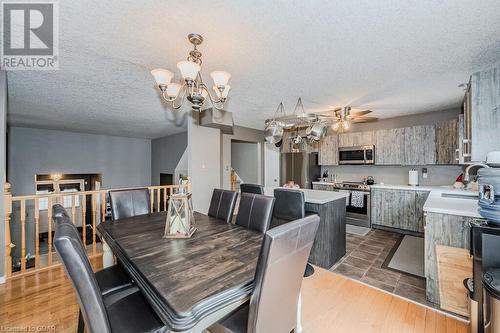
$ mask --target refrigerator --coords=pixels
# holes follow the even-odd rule
[[[282,185],[287,183],[288,181],[292,180],[302,188],[311,189],[313,181],[317,181],[321,176],[321,168],[318,164],[318,153],[312,153],[299,152],[295,153],[281,153],[281,166],[280,177]]]

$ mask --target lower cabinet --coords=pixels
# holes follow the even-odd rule
[[[425,191],[403,190],[395,189],[372,189],[371,194],[371,219],[372,225],[376,225],[415,232],[424,233],[424,227],[423,206],[428,196],[429,192]]]

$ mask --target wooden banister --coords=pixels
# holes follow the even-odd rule
[[[106,200],[108,192],[116,189],[103,189],[87,191],[16,196],[12,196],[10,183],[4,183],[5,257],[5,275],[7,279],[33,273],[60,264],[57,256],[53,256],[53,236],[54,228],[52,220],[52,205],[58,203],[64,205],[68,212],[72,222],[79,228],[81,227],[81,238],[89,256],[93,257],[102,253],[102,247],[96,234],[96,225],[105,222],[106,210]],[[183,185],[163,185],[147,187],[150,193],[151,211],[162,211],[167,209],[167,203],[170,196],[176,189],[183,188],[189,191],[190,184]],[[20,230],[21,236],[13,238],[19,241],[20,249],[16,257],[16,265],[20,265],[18,271],[13,271],[13,256],[12,249],[16,246],[12,241],[12,230]],[[47,250],[40,245],[40,235],[44,236],[46,232],[47,240]],[[91,236],[87,231],[86,224],[87,215],[92,229]],[[34,265],[25,258],[33,253],[35,258]],[[34,230],[34,239],[27,238],[28,230]],[[133,189],[129,187],[115,190]],[[91,240],[92,244],[87,247],[87,243]],[[15,229],[11,229],[11,225],[16,225]]]

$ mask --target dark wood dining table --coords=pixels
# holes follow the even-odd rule
[[[234,305],[240,304],[247,300],[253,289],[253,280],[263,237],[261,233],[235,225],[195,212],[194,214],[197,230],[190,239],[163,239],[166,217],[166,212],[161,212],[101,223],[97,228],[98,232],[127,271],[145,296],[161,320],[173,331],[187,331],[208,317],[213,316]]]

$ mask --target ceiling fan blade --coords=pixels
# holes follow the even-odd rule
[[[359,117],[361,118],[356,118],[349,120],[353,123],[360,123],[373,122],[378,121],[378,118],[376,117]]]
[[[342,110],[342,107],[337,107],[337,108],[321,111],[314,111],[314,113],[319,115],[321,114],[330,113],[334,113],[339,111]]]
[[[368,114],[372,112],[371,110],[365,110],[363,111],[352,111],[351,110],[350,115],[355,117],[362,116]]]

